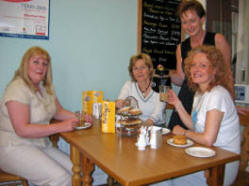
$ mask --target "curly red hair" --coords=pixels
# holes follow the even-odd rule
[[[223,57],[223,55],[220,50],[212,46],[202,45],[204,46],[197,47],[193,49],[188,53],[188,57],[185,60],[185,73],[188,81],[188,85],[193,91],[197,91],[200,89],[199,88],[198,84],[194,83],[193,83],[190,72],[192,64],[193,59],[196,54],[201,53],[205,54],[210,63],[212,67],[216,72],[215,71],[215,76],[209,85],[208,90],[209,91],[215,86],[220,85],[227,89],[232,97],[233,90],[231,86],[231,82],[227,79],[229,75],[229,68]]]

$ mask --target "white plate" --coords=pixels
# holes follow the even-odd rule
[[[170,130],[166,128],[162,128],[162,135],[164,135],[170,133]]]
[[[167,143],[170,145],[177,147],[181,147],[182,148],[191,146],[195,143],[191,140],[189,139],[187,139],[187,143],[183,145],[180,145],[173,143],[173,138],[171,138],[167,140]]]
[[[185,148],[185,152],[190,155],[196,157],[203,157],[201,158],[211,157],[215,155],[216,153],[215,151],[209,148],[201,147],[191,147],[186,149]]]
[[[170,133],[170,130],[167,128],[165,128],[157,126],[152,126],[153,128],[152,129],[156,130],[160,130],[161,128],[162,132],[162,136],[163,135]]]
[[[86,129],[91,127],[93,125],[91,123],[85,122],[83,126],[76,126],[75,129],[78,130]]]

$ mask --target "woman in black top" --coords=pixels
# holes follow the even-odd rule
[[[178,8],[178,14],[181,20],[181,25],[186,34],[188,34],[189,37],[177,46],[176,55],[177,60],[177,64],[176,71],[170,71],[170,75],[172,82],[176,85],[181,87],[180,91],[178,95],[180,100],[182,101],[183,105],[188,113],[191,113],[194,92],[193,92],[188,88],[187,81],[185,77],[184,68],[184,60],[186,57],[188,52],[193,48],[203,45],[213,45],[221,51],[226,61],[229,65],[230,70],[230,56],[231,56],[229,44],[228,43],[223,35],[219,33],[213,33],[207,32],[203,29],[203,25],[205,21],[205,16],[206,14],[202,4],[195,0],[191,0],[189,1],[182,1]],[[182,122],[176,112],[173,112],[168,126],[171,130],[176,125],[180,125],[186,129],[186,126]],[[230,81],[233,87],[233,83],[232,70],[228,76],[228,81]]]

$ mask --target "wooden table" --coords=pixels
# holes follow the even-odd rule
[[[216,156],[209,158],[199,158],[190,156],[184,152],[184,148],[179,148],[168,145],[165,141],[171,136],[166,134],[163,138],[163,146],[155,150],[148,148],[144,151],[139,151],[135,145],[136,137],[122,137],[118,135],[102,133],[100,126],[99,121],[95,121],[94,125],[89,129],[59,134],[70,144],[71,158],[73,165],[73,173],[72,182],[73,186],[81,185],[81,181],[83,181],[84,185],[91,185],[92,180],[91,173],[93,170],[95,164],[120,183],[127,186],[132,185],[140,185],[147,184],[191,173],[202,170],[209,170],[210,175],[208,181],[209,185],[222,185],[223,181],[224,164],[232,161],[239,160],[240,155],[217,148],[213,148],[216,152]],[[81,178],[80,173],[81,169],[83,172],[83,178]]]

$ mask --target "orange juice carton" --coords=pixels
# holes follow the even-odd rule
[[[84,91],[82,92],[83,100],[83,108],[82,110],[87,113],[91,115],[93,112],[93,104],[96,103],[101,103],[103,100],[103,91]]]
[[[105,101],[103,101],[102,104],[102,132],[105,133],[115,133],[115,102]]]

